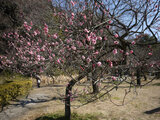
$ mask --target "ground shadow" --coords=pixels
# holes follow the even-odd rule
[[[153,114],[159,112],[160,114],[160,107],[153,109],[145,112],[143,113],[149,114]]]
[[[46,99],[39,99],[33,100],[35,99],[23,100],[17,100],[18,103],[16,104],[9,104],[12,105],[17,106],[22,105],[20,106],[25,107],[25,105],[32,103],[42,103],[56,100],[63,100],[63,98],[61,97],[52,97],[54,98]]]
[[[41,117],[34,119],[37,120],[65,120],[65,117],[61,117],[55,118],[47,116],[43,116],[45,117]]]

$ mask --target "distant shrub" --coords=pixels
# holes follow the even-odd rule
[[[30,78],[25,76],[24,76],[18,73],[14,73],[10,71],[6,70],[4,70],[4,71],[0,73],[0,84],[4,84],[9,83],[15,81],[27,80]]]
[[[2,108],[2,110],[4,106],[10,103],[9,102],[9,101],[14,100],[19,96],[21,95],[25,95],[28,94],[28,93],[32,86],[32,82],[29,78],[25,77],[24,77],[21,75],[13,73],[11,74],[6,73],[4,74],[0,77],[1,80],[4,76],[4,78],[6,82],[5,84],[0,85],[0,105]]]

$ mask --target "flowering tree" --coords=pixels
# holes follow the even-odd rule
[[[148,14],[152,11],[152,7],[160,4],[157,0],[154,4],[149,1],[142,2],[144,1],[139,0],[141,4],[139,6],[136,1],[132,1],[118,0],[116,2],[112,1],[114,5],[110,5],[111,1],[102,2],[101,0],[97,1],[97,0],[58,1],[55,0],[51,2],[54,6],[53,10],[54,12],[53,14],[57,21],[57,22],[54,26],[58,27],[57,32],[51,33],[48,25],[46,24],[40,29],[33,25],[32,22],[30,23],[25,22],[23,26],[25,28],[18,30],[14,32],[6,33],[3,36],[4,39],[9,39],[9,44],[11,49],[7,51],[8,55],[2,56],[0,57],[1,61],[1,68],[9,68],[23,74],[38,74],[44,71],[50,64],[54,64],[58,67],[62,69],[71,79],[66,87],[65,100],[65,114],[66,120],[70,120],[71,108],[70,110],[71,102],[74,97],[72,90],[76,83],[80,81],[90,73],[92,73],[92,84],[94,89],[97,93],[103,91],[103,94],[98,97],[94,96],[85,103],[86,104],[95,100],[107,94],[111,91],[118,88],[118,86],[125,82],[131,85],[129,89],[125,96],[129,93],[132,86],[136,86],[133,80],[128,79],[120,74],[124,71],[127,71],[126,67],[131,68],[142,64],[142,60],[136,56],[139,56],[135,49],[137,44],[135,40],[128,41],[127,38],[132,35],[135,38],[134,34],[143,32],[148,29],[153,35],[157,39],[157,35],[152,31],[151,27],[155,25],[159,16],[159,5],[155,14],[152,24],[148,25],[147,15],[148,5],[151,5],[151,10]],[[107,79],[111,83],[111,87],[107,85],[101,85],[102,80],[101,78],[105,75],[111,75],[108,73],[112,73],[111,80]],[[129,11],[132,13],[129,20],[131,20],[128,24],[123,22],[122,16]],[[144,13],[143,19],[146,23],[146,29],[141,29],[142,25],[142,19],[138,13]],[[67,68],[70,67],[74,71],[78,71],[78,75],[75,79]],[[121,72],[117,75],[113,75],[112,69],[121,69]],[[148,50],[141,52],[147,56],[151,56],[153,54]],[[148,44],[157,44],[157,40],[156,42]],[[119,74],[121,79],[117,78]],[[99,91],[97,89],[99,84]],[[137,6],[133,5],[136,4]]]

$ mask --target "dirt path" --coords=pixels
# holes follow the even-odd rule
[[[126,104],[127,102],[129,103],[123,106],[117,106],[113,104],[108,100],[103,101],[99,100],[97,101],[81,107],[77,109],[73,108],[72,107],[72,111],[73,111],[84,114],[87,113],[95,114],[99,116],[100,120],[160,120],[160,86],[158,85],[150,85],[142,88],[137,91],[138,93],[138,97],[137,95],[135,99],[133,99],[134,95],[128,95],[126,99]],[[9,106],[4,111],[0,113],[0,120],[34,120],[38,117],[46,113],[53,113],[57,111],[63,111],[64,109],[64,103],[60,100],[59,99],[59,93],[64,93],[64,87],[44,87],[40,88],[34,88],[29,95],[27,99],[22,100]],[[122,101],[121,97],[122,98],[124,94],[124,89],[119,89],[117,93],[117,91],[112,91],[112,101],[117,104],[120,104]],[[76,102],[73,102],[72,105],[76,104]],[[157,82],[160,83],[160,81]]]

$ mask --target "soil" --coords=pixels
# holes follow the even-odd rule
[[[160,80],[156,80],[150,84],[141,88],[138,88],[136,93],[133,91],[131,92],[132,94],[127,95],[123,105],[122,106],[125,89],[126,88],[120,88],[116,91],[117,90],[113,90],[111,94],[112,102],[108,99],[101,99],[95,102],[90,103],[86,105],[77,108],[73,105],[77,105],[77,101],[73,102],[72,103],[72,111],[82,114],[87,114],[85,113],[94,114],[98,116],[100,120],[160,120]],[[55,85],[53,86],[37,88],[34,87],[33,89],[27,97],[28,98],[20,98],[20,100],[16,102],[12,102],[12,104],[6,107],[0,114],[0,120],[34,120],[42,115],[49,113],[54,113],[58,111],[64,111],[64,103],[62,97],[63,97],[65,86]]]

